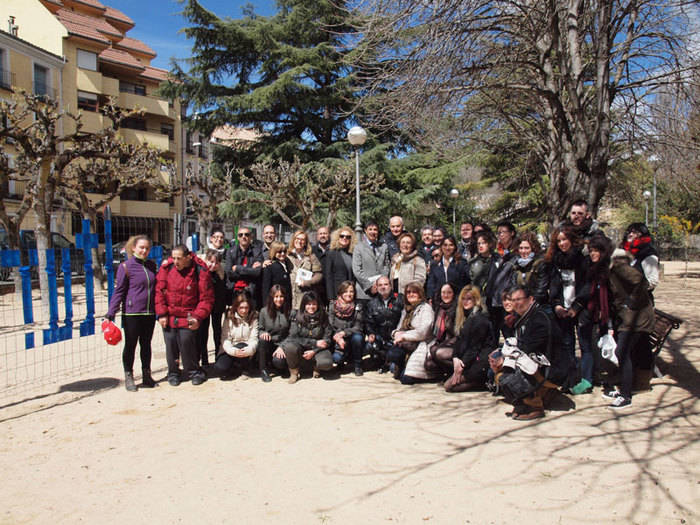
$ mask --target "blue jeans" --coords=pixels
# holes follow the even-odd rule
[[[579,345],[581,351],[580,368],[581,378],[586,380],[593,385],[595,363],[593,351],[593,333],[594,325],[587,310],[583,310],[579,315],[577,330]]]
[[[333,353],[333,362],[338,365],[348,362],[350,356],[352,356],[353,364],[356,366],[361,366],[364,347],[364,338],[363,334],[357,333],[353,333],[349,338],[345,336],[346,346],[342,351],[336,344]]]

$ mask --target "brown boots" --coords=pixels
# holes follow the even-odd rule
[[[299,378],[299,370],[298,368],[294,369],[290,368],[289,370],[290,372],[290,376],[288,382],[289,384],[293,384],[297,382]]]

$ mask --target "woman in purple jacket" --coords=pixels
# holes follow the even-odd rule
[[[137,387],[134,381],[133,372],[136,343],[140,343],[140,355],[143,373],[141,386],[148,388],[157,386],[151,375],[151,341],[155,324],[155,287],[157,268],[155,261],[147,259],[151,246],[151,240],[146,235],[137,235],[127,242],[126,253],[131,255],[127,260],[119,265],[117,272],[117,281],[109,306],[106,318],[113,321],[121,305],[125,341],[122,358],[125,374],[125,386],[128,391],[136,391]]]

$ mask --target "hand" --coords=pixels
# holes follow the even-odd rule
[[[253,263],[252,268],[258,268],[262,266],[262,264],[258,261],[257,261]]]
[[[162,328],[167,328],[168,318],[167,316],[163,316],[158,319],[158,321]]]
[[[569,308],[569,309],[567,312],[567,316],[571,318],[572,318],[576,317],[577,313],[573,308]]]
[[[404,339],[404,333],[400,331],[396,331],[394,335],[394,339],[393,337],[395,343],[399,343],[403,341]]]
[[[306,350],[302,355],[304,359],[309,360],[313,358],[314,357],[316,352],[313,350]]]
[[[271,339],[271,338],[270,334],[266,332],[262,332],[259,336],[260,339],[266,341],[270,341]]]
[[[321,349],[326,349],[328,348],[328,344],[327,341],[323,340],[318,340],[316,343],[316,347],[317,347]]]
[[[370,289],[370,295],[376,295],[377,291],[377,288],[376,283],[372,285]]]
[[[368,335],[367,339],[369,343],[374,343],[376,339],[376,338],[375,334],[372,334]]]
[[[273,353],[273,357],[279,359],[284,359],[287,357],[286,356],[283,349],[281,347],[277,347],[277,348]]]
[[[562,318],[566,317],[568,312],[567,311],[564,307],[557,305],[554,310],[557,317]]]
[[[192,318],[192,320],[188,322],[188,328],[191,330],[195,331],[199,328],[200,324],[200,322],[198,319],[194,318]]]
[[[453,358],[453,362],[454,372],[457,374],[461,373],[464,368],[464,364],[462,360],[458,358]]]
[[[262,265],[264,269],[265,268],[269,266],[273,263],[273,261],[269,259],[268,259],[264,261]]]
[[[236,348],[235,347],[234,353],[234,357],[236,357],[241,358],[246,357],[245,350],[246,349]]]
[[[237,267],[236,265],[233,265],[231,270],[233,274],[234,272],[235,274]]]

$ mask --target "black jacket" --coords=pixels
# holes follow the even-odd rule
[[[550,301],[553,308],[557,306],[564,306],[564,288],[565,282],[562,274],[562,270],[573,270],[575,282],[574,285],[575,293],[575,297],[571,306],[577,313],[586,307],[587,300],[586,298],[590,292],[590,282],[587,282],[588,266],[588,259],[582,252],[581,248],[572,248],[572,251],[568,254],[557,251],[551,261],[550,276]]]
[[[237,281],[244,281],[253,296],[256,288],[259,284],[262,272],[262,267],[252,268],[255,262],[263,263],[261,243],[250,245],[247,250],[243,251],[238,243],[227,250],[224,265],[224,269],[226,273],[228,288],[233,289]],[[232,270],[233,266],[237,267],[235,272]]]
[[[392,293],[386,306],[379,295],[371,298],[367,305],[366,322],[366,333],[381,336],[386,343],[391,340],[391,332],[396,329],[402,313],[404,305],[403,295]]]
[[[447,270],[447,280],[442,259],[435,264],[432,264],[428,275],[426,287],[427,294],[427,298],[435,301],[437,294],[439,294],[441,288],[447,281],[455,285],[457,296],[463,287],[470,283],[469,272],[469,268],[467,264],[464,260],[460,259],[451,263]]]
[[[480,311],[474,311],[465,320],[459,333],[456,344],[453,350],[453,358],[458,358],[463,361],[465,368],[471,367],[476,361],[480,361],[484,366],[484,368],[488,367],[488,355],[497,346],[494,341],[492,325],[487,315]]]
[[[336,299],[338,286],[344,281],[355,282],[352,267],[352,255],[350,255],[347,264],[339,250],[329,250],[326,255],[323,265],[323,270],[326,292],[328,300]]]
[[[287,257],[284,264],[277,260],[263,269],[262,286],[262,302],[266,304],[270,289],[274,285],[280,285],[284,291],[285,295],[285,302],[291,306],[292,290],[290,278],[290,273],[292,269],[292,264]]]
[[[536,256],[523,266],[517,265],[517,259],[514,260],[514,265],[512,275],[512,285],[526,286],[530,291],[532,295],[540,305],[549,303],[549,294],[550,276],[551,272],[548,262],[547,264],[541,256]]]
[[[332,301],[329,307],[329,322],[333,334],[343,331],[345,333],[345,337],[348,337],[355,333],[363,334],[364,330],[364,310],[361,303],[356,303],[353,313],[349,318],[343,318],[336,316],[335,308],[334,307],[336,302]]]

